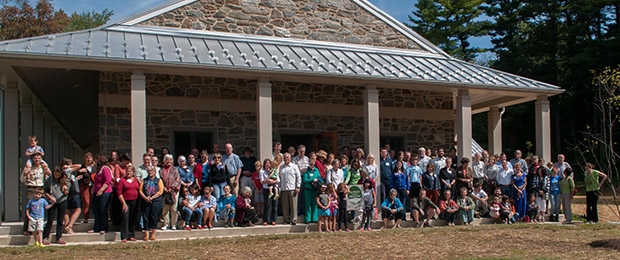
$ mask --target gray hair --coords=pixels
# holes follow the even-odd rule
[[[390,195],[395,194],[397,194],[398,193],[396,189],[391,189],[389,193]]]
[[[186,161],[186,157],[182,155],[181,155],[179,156],[178,157],[177,162],[185,161],[184,162]]]
[[[252,189],[250,187],[246,186],[244,186],[241,190],[241,194],[247,194],[249,197],[252,193]]]
[[[165,156],[164,154],[163,160],[164,162],[168,160],[173,160],[173,156],[170,154],[166,154]]]

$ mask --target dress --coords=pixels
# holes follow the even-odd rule
[[[519,215],[519,219],[525,216],[527,211],[527,195],[525,189],[524,189],[522,194],[520,195],[519,196],[518,191],[513,189],[513,198],[515,201],[515,207],[516,211]],[[526,176],[525,174],[521,174],[520,178],[516,175],[515,174],[512,178],[515,186],[520,187],[524,185],[525,185]]]

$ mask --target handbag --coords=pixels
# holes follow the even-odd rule
[[[165,192],[163,195],[164,199],[164,203],[167,205],[172,205],[174,204],[174,200],[172,196],[172,193],[168,192]]]

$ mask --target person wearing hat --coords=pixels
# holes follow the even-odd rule
[[[470,161],[468,157],[464,157],[460,160],[461,164],[456,170],[456,179],[454,191],[460,191],[461,187],[466,187],[470,191],[473,187],[473,171],[472,169],[469,165]]]
[[[242,175],[240,181],[240,188],[245,187],[250,187],[254,195],[257,192],[254,184],[251,178],[252,174],[255,170],[255,163],[257,160],[257,158],[253,156],[253,150],[249,147],[244,148],[244,155],[240,157],[243,167],[241,167],[241,171]]]
[[[305,223],[316,223],[318,220],[318,216],[316,199],[317,188],[321,185],[319,171],[315,165],[317,160],[310,159],[308,168],[307,169],[303,176],[304,199],[305,213]]]
[[[317,158],[316,163],[316,167],[319,171],[321,178],[323,178],[323,180],[326,180],[327,175],[326,177],[327,172],[324,163],[327,157],[327,153],[323,150],[319,150],[316,154]]]

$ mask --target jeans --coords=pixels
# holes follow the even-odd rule
[[[474,217],[474,210],[472,209],[468,210],[459,210],[459,214],[464,224],[466,223],[470,223],[473,221]]]
[[[263,192],[262,192],[264,200],[263,222],[269,222],[267,223],[276,222],[277,216],[277,211],[278,201],[277,199],[269,198],[269,194],[268,189],[263,189]]]
[[[549,199],[550,201],[551,207],[549,211],[549,214],[554,215],[559,215],[560,209],[560,204],[561,194],[548,194],[550,195]]]
[[[138,212],[138,205],[137,200],[124,201],[127,204],[128,210],[127,212],[122,212],[121,225],[121,239],[125,239],[134,238],[134,233],[136,225],[137,218]]]
[[[100,196],[93,196],[91,202],[94,215],[94,222],[93,231],[96,232],[105,231],[103,232],[108,232],[108,204],[110,200],[111,196],[111,192],[107,193],[104,193]]]
[[[185,217],[185,226],[189,226],[192,217],[194,214],[197,218],[197,222],[199,226],[202,226],[203,210],[202,210],[199,208],[195,208],[193,211],[189,208],[184,206],[183,209],[183,210]]]
[[[450,213],[446,211],[444,214],[446,220],[450,225],[450,223],[454,223],[456,218],[456,212],[452,213]]]
[[[142,199],[141,204],[143,224],[143,230],[156,229],[158,226],[162,211],[162,202],[161,198],[158,198],[148,203]]]
[[[64,226],[63,223],[65,214],[67,207],[67,200],[63,201],[63,202],[55,204],[49,209],[47,211],[47,221],[44,228],[43,235],[43,239],[49,239],[49,237],[54,220],[57,222],[56,227],[56,240],[62,238],[63,230]]]
[[[213,183],[213,195],[216,199],[217,201],[224,193],[223,189],[227,184],[227,182],[222,182],[220,183]]]
[[[598,209],[597,205],[598,203],[599,191],[597,190],[595,191],[587,191],[586,194],[586,211],[587,221],[598,222],[599,218],[598,217]]]

